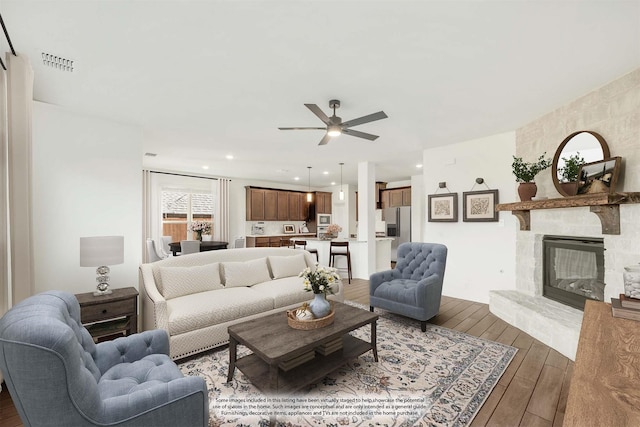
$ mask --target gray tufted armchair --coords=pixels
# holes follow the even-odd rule
[[[0,367],[17,410],[25,426],[42,426],[46,425],[71,426],[208,426],[208,397],[204,379],[197,377],[184,377],[174,362],[169,357],[169,342],[165,330],[153,330],[95,345],[89,333],[80,323],[80,307],[74,295],[59,291],[50,291],[30,297],[16,305],[0,319]]]
[[[375,273],[370,276],[370,311],[377,307],[421,321],[422,331],[426,331],[426,321],[438,314],[440,305],[447,254],[447,247],[441,244],[409,242],[399,245],[397,252],[398,256],[395,269]]]

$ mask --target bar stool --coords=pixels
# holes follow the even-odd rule
[[[306,249],[307,241],[305,240],[294,240],[293,242],[292,240],[293,248],[300,248],[306,250],[310,253],[315,254],[317,260],[319,263],[319,257],[318,250],[313,248],[307,249]]]
[[[291,247],[292,243],[291,239],[287,238],[281,238],[280,241],[280,247]]]
[[[349,247],[349,242],[340,242],[330,241],[330,266],[333,267],[335,263],[335,256],[346,256],[347,260],[348,274],[348,283],[351,283],[352,275],[351,261]]]

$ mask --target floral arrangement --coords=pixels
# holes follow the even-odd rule
[[[530,163],[525,163],[521,157],[513,156],[513,161],[512,165],[513,173],[516,178],[516,182],[522,183],[533,182],[535,176],[540,172],[548,168],[552,165],[551,159],[544,159],[546,152],[540,156],[536,162]]]
[[[206,235],[211,233],[212,227],[210,222],[204,221],[193,221],[189,224],[188,229],[188,231],[195,232]]]
[[[326,233],[329,234],[336,235],[340,232],[341,232],[343,228],[336,224],[329,224],[326,228]]]
[[[316,268],[312,270],[311,268],[307,267],[299,274],[299,277],[303,278],[303,283],[306,291],[316,294],[325,293],[334,294],[332,287],[333,284],[337,282],[340,278],[335,268],[316,265]]]

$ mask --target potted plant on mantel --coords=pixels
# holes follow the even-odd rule
[[[561,180],[560,185],[564,191],[569,196],[574,196],[577,192],[577,188],[578,174],[581,166],[585,163],[585,159],[581,157],[579,151],[567,158],[563,157],[564,166],[558,169],[561,176]]]
[[[529,201],[537,194],[537,187],[534,181],[535,176],[540,172],[550,167],[552,163],[551,159],[545,159],[546,152],[540,156],[536,162],[528,163],[523,161],[522,157],[513,156],[513,161],[512,165],[513,173],[516,178],[516,182],[520,183],[518,189],[518,193],[521,201]]]

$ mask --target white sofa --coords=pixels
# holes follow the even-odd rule
[[[175,360],[228,343],[227,327],[232,324],[299,306],[302,302],[311,300],[314,295],[304,290],[302,279],[297,276],[303,268],[315,266],[315,257],[308,252],[300,249],[278,248],[243,248],[212,251],[169,258],[140,266],[141,284],[140,289],[144,330],[163,329],[168,332],[170,339],[170,357]],[[343,301],[343,285],[340,281],[334,288],[335,295],[328,295],[331,300]]]

